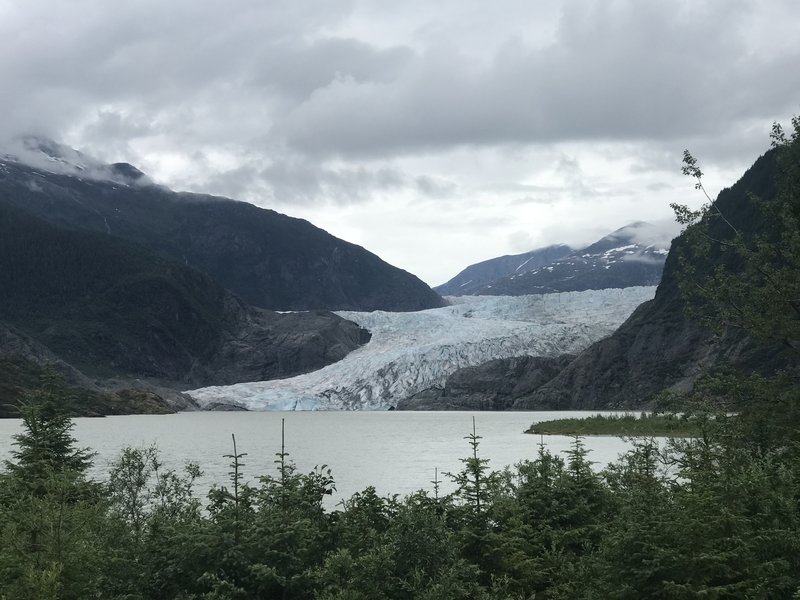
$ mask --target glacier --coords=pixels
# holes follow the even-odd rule
[[[275,410],[386,410],[402,399],[430,387],[443,385],[448,375],[460,368],[477,365],[492,359],[524,355],[549,356],[579,352],[594,342],[610,334],[643,302],[654,298],[655,286],[522,296],[474,296],[448,297],[449,306],[415,312],[363,312],[337,311],[339,315],[371,331],[371,340],[338,362],[313,372],[285,379],[206,387],[187,391],[202,409],[222,404],[260,411]]]

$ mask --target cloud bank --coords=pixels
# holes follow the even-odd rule
[[[127,161],[147,171],[155,180],[176,187],[233,196],[303,216],[359,243],[379,243],[370,248],[434,282],[475,260],[510,251],[510,239],[538,244],[591,239],[631,221],[664,218],[669,200],[685,201],[692,191],[676,177],[683,147],[690,147],[706,162],[706,171],[726,186],[766,147],[769,124],[800,111],[800,47],[795,43],[800,6],[792,0],[647,3],[634,0],[547,0],[540,3],[505,0],[490,5],[476,0],[398,3],[334,0],[165,2],[78,0],[68,3],[0,0],[0,73],[5,93],[0,96],[0,140],[23,134],[42,134],[83,149],[107,162]],[[407,213],[391,220],[392,227],[406,227],[407,250],[382,244],[380,209],[388,216],[401,208]],[[415,240],[430,221],[448,222],[439,245]],[[500,216],[514,223],[478,228],[466,224]],[[442,256],[447,247],[453,254],[434,269],[424,250]]]

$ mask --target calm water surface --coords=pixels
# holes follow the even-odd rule
[[[481,436],[480,455],[490,460],[490,468],[497,469],[534,457],[541,437],[522,433],[533,422],[569,416],[578,417],[598,414],[598,411],[560,412],[394,412],[190,412],[171,415],[141,415],[75,419],[74,435],[82,446],[88,446],[98,453],[92,475],[96,478],[104,478],[109,464],[124,447],[157,445],[166,468],[180,469],[188,462],[197,462],[205,474],[196,487],[203,494],[213,483],[225,484],[230,462],[223,455],[232,453],[231,434],[236,434],[237,451],[245,453],[244,479],[256,484],[259,474],[275,473],[275,453],[280,451],[281,419],[285,419],[286,449],[302,473],[319,465],[328,464],[336,481],[337,501],[372,484],[380,494],[407,494],[420,489],[432,490],[433,470],[456,472],[462,467],[460,460],[471,452],[466,437],[472,430],[472,416],[476,417],[477,433]],[[616,437],[588,437],[583,441],[591,451],[589,458],[601,466],[613,461],[631,445]],[[0,460],[8,458],[13,434],[20,431],[20,420],[0,419]],[[544,436],[544,443],[555,454],[569,448],[570,438],[561,436]],[[445,477],[444,491],[452,490]]]

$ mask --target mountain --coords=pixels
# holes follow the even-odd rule
[[[574,250],[564,244],[545,247],[521,254],[498,257],[470,265],[446,283],[434,288],[436,292],[442,295],[469,295],[499,279],[546,266],[558,259],[568,255]]]
[[[516,407],[527,409],[585,409],[647,406],[659,392],[665,389],[688,390],[702,373],[728,367],[747,372],[772,372],[786,365],[786,355],[781,347],[760,344],[739,330],[729,329],[717,336],[685,312],[688,306],[680,291],[681,264],[679,256],[687,243],[685,234],[674,241],[665,266],[662,280],[654,299],[641,305],[614,334],[592,345],[549,382],[517,402]],[[766,201],[774,197],[774,154],[770,152],[758,159],[735,185],[720,192],[716,204],[729,221],[743,233],[756,231],[761,221],[757,204],[748,200],[751,193]],[[724,254],[714,253],[693,264],[697,274],[709,273],[726,258]],[[730,236],[727,225],[721,224],[710,233],[719,240]]]
[[[657,285],[660,280],[669,245],[661,229],[645,222],[636,222],[619,229],[583,249],[574,251],[565,246],[550,247],[542,250],[565,253],[546,263],[542,260],[547,254],[540,255],[533,251],[534,259],[527,263],[521,261],[513,272],[504,274],[493,280],[479,283],[475,282],[464,285],[461,291],[452,291],[455,287],[447,283],[447,293],[479,295],[520,295]],[[466,271],[485,263],[469,267]],[[501,261],[507,257],[493,260]]]
[[[597,340],[608,335],[642,302],[651,298],[655,288],[644,287],[515,297],[463,296],[447,307],[407,313],[385,312],[339,312],[341,316],[371,331],[371,341],[337,362],[317,371],[286,379],[202,388],[186,392],[203,407],[224,404],[256,410],[334,409],[338,410],[385,409],[394,406],[401,400],[431,387],[442,387],[450,375],[459,368],[479,365],[489,360],[529,354],[551,358],[578,352]]]
[[[90,381],[112,378],[132,382],[140,378],[173,388],[283,377],[319,368],[339,359],[369,339],[368,333],[353,323],[327,312],[281,314],[250,306],[214,282],[210,277],[134,244],[103,233],[57,227],[15,207],[0,203],[0,357],[13,362],[22,359],[36,365],[53,365],[72,384],[88,390]]]
[[[417,310],[442,306],[443,300],[417,277],[390,265],[363,248],[337,238],[303,220],[290,217],[243,202],[207,195],[175,192],[154,184],[136,168],[125,163],[105,165],[69,148],[41,138],[26,138],[10,153],[0,156],[0,203],[13,205],[56,225],[105,233],[136,243],[203,272],[253,306],[277,310]]]

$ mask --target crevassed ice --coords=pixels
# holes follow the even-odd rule
[[[254,410],[384,410],[404,398],[434,385],[443,385],[447,377],[458,368],[477,365],[491,359],[524,355],[549,356],[578,352],[614,331],[639,304],[653,297],[656,287],[632,287],[628,288],[527,296],[470,296],[449,298],[451,306],[416,312],[359,312],[343,311],[336,313],[370,330],[372,338],[368,344],[352,352],[342,360],[317,371],[286,379],[201,388],[187,392],[203,407],[213,403],[226,403]]]

